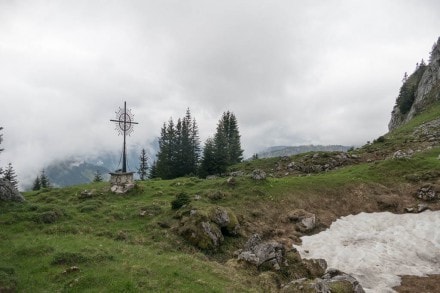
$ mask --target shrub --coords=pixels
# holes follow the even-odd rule
[[[182,192],[182,193],[177,194],[175,199],[171,202],[172,209],[174,209],[175,210],[180,208],[185,205],[190,203],[190,198],[187,193]]]
[[[90,260],[89,259],[89,258],[80,253],[65,252],[62,252],[58,253],[54,256],[52,261],[51,264],[56,265],[75,265],[80,263],[84,263]]]

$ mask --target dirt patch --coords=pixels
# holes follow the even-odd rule
[[[411,293],[415,292],[424,293],[436,293],[440,292],[439,283],[440,285],[440,275],[430,275],[426,277],[410,276],[403,276],[401,285],[393,288],[395,291],[402,293]]]

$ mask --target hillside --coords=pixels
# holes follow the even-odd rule
[[[343,273],[330,270],[325,273],[327,261],[320,259],[303,259],[298,251],[291,246],[301,244],[301,237],[318,233],[326,229],[340,217],[362,213],[383,212],[417,214],[427,209],[440,211],[440,101],[432,100],[428,106],[418,109],[410,119],[405,118],[391,128],[390,132],[374,140],[371,144],[346,152],[310,152],[297,155],[251,160],[230,167],[228,176],[203,179],[188,177],[171,180],[152,180],[140,182],[126,195],[111,194],[109,183],[103,182],[23,193],[27,200],[23,203],[0,201],[0,292],[258,292],[317,292],[312,286],[326,288],[332,292],[362,292],[357,281]],[[438,288],[439,274],[428,277],[405,276],[397,292],[421,292],[427,288]],[[438,87],[432,87],[428,96],[435,97],[439,95]],[[419,105],[417,98],[413,105]]]
[[[440,172],[440,138],[436,135],[440,118],[440,104],[417,116],[403,127],[396,129],[375,142],[348,153],[310,153],[284,158],[259,159],[234,166],[232,170],[237,177],[206,180],[191,178],[138,182],[136,189],[123,197],[110,193],[108,183],[91,184],[25,193],[25,204],[0,202],[0,224],[2,228],[0,244],[0,287],[34,292],[49,291],[122,291],[127,292],[158,291],[205,292],[258,292],[276,290],[293,278],[312,277],[317,274],[312,267],[300,262],[295,254],[290,254],[290,261],[298,264],[275,272],[270,267],[256,266],[237,260],[236,250],[243,248],[251,235],[258,233],[264,241],[274,241],[281,244],[287,256],[292,243],[300,243],[299,236],[323,230],[339,217],[360,212],[389,211],[400,213],[424,201],[433,211],[440,208],[439,199],[427,202],[416,197],[418,191],[428,184],[437,191]],[[216,246],[209,239],[192,241],[184,233],[193,229],[190,215],[196,213],[208,221],[210,213],[215,210],[226,211],[231,219],[236,219],[237,234],[225,226],[221,231]],[[309,231],[291,223],[291,213],[302,209],[317,216],[316,226]],[[191,203],[177,210],[171,209],[171,203],[182,191],[190,196]],[[257,181],[248,176],[256,169],[264,170],[270,176],[265,180]],[[326,171],[317,166],[329,165]],[[304,167],[292,170],[298,164]]]
[[[302,145],[300,146],[276,146],[270,147],[262,151],[257,153],[259,158],[266,158],[286,156],[290,156],[308,152],[327,151],[325,152],[339,151],[344,152],[352,148],[348,146],[336,145]]]

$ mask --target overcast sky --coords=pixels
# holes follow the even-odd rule
[[[53,160],[73,155],[84,155],[120,149],[121,140],[110,121],[125,99],[139,123],[127,143],[148,146],[159,135],[162,124],[170,118],[183,117],[188,106],[198,123],[202,142],[214,133],[218,119],[224,111],[230,110],[236,115],[246,156],[272,145],[327,144],[360,145],[387,132],[387,124],[405,71],[411,73],[422,58],[427,59],[432,46],[440,35],[440,1],[408,0],[341,1],[251,0],[209,1],[205,0],[109,1],[78,1],[0,0],[0,126],[4,126],[2,147],[6,149],[0,156],[1,167],[11,161],[21,180],[28,180]]]

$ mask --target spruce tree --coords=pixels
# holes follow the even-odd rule
[[[143,180],[147,179],[148,163],[148,158],[145,149],[141,149],[141,154],[139,158],[140,161],[138,170],[137,174],[138,173],[140,177],[140,180],[145,181]]]
[[[103,180],[103,179],[99,170],[96,170],[94,177],[93,182],[102,182]]]
[[[158,178],[156,164],[157,166],[157,162],[155,161],[154,161],[151,166],[150,168],[149,177],[151,179]]]
[[[41,188],[50,188],[51,186],[50,182],[48,178],[45,173],[45,172],[44,168],[41,172],[40,177],[40,182]]]
[[[235,116],[232,112],[228,111],[223,113],[223,114],[217,125],[216,133],[215,133],[213,141],[214,156],[216,164],[215,170],[215,174],[221,174],[226,172],[228,166],[238,163],[242,161],[242,157],[243,151],[241,148],[240,135],[239,133],[237,120]],[[202,165],[207,164],[202,161]],[[205,161],[205,155],[203,159]]]
[[[4,179],[8,180],[15,189],[18,189],[18,186],[17,175],[16,175],[11,163],[9,163],[5,170],[3,175],[3,179]]]
[[[40,178],[41,177],[37,176],[33,183],[32,191],[33,189],[33,191],[40,190],[41,188],[41,183]]]
[[[215,148],[214,141],[212,138],[208,138],[205,143],[203,151],[201,165],[200,164],[199,176],[203,178],[209,175],[213,175],[218,173],[217,164],[215,154]]]
[[[169,179],[198,173],[197,172],[200,154],[200,142],[198,134],[198,128],[195,119],[192,119],[191,114],[188,108],[185,117],[178,119],[176,125],[172,119],[168,120],[168,124],[164,123],[159,140],[159,150],[155,167],[156,176],[165,179]]]

